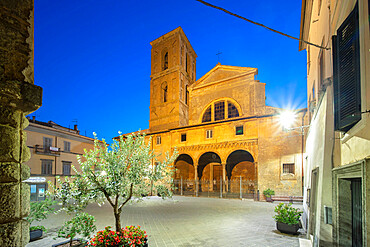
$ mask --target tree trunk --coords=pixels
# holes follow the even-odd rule
[[[115,223],[116,229],[117,232],[121,230],[120,214],[122,213],[119,212],[114,212],[115,219]]]

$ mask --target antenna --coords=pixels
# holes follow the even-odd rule
[[[218,63],[220,63],[220,55],[223,53],[219,51],[218,52],[216,55],[218,56]]]

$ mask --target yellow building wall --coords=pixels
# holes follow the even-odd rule
[[[25,163],[31,168],[31,177],[45,177],[47,181],[51,181],[54,185],[56,180],[55,176],[61,176],[62,180],[64,179],[63,170],[63,161],[70,162],[78,171],[80,168],[77,159],[77,155],[81,155],[84,154],[84,149],[93,149],[94,147],[93,139],[61,131],[48,127],[37,125],[39,124],[30,123],[31,131],[30,128],[26,128],[27,138],[26,145],[30,148],[31,158]],[[36,145],[43,146],[43,137],[52,138],[52,147],[56,147],[60,150],[57,155],[50,154],[46,154],[43,152],[36,152]],[[42,175],[42,159],[47,160],[52,160],[52,175]],[[64,150],[64,141],[70,142],[70,152]],[[71,168],[71,175],[75,175],[75,171]]]

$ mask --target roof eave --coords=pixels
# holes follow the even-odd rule
[[[301,16],[300,31],[299,51],[306,49],[307,45],[304,41],[303,43],[302,40],[307,40],[311,21],[312,7],[312,0],[302,0]]]

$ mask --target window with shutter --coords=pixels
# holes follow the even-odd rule
[[[42,165],[41,174],[44,175],[52,175],[52,160],[42,160]]]
[[[63,175],[71,175],[71,162],[65,161],[61,162],[63,163]]]
[[[52,138],[44,137],[43,138],[43,142],[44,152],[48,153],[50,152],[50,148],[52,145],[52,140],[53,142]]]
[[[333,37],[332,41],[333,45],[333,70],[334,92],[334,104],[335,108],[334,112],[335,122],[335,130],[338,130],[346,132],[361,119],[361,103],[360,80],[359,33],[358,8],[357,3],[354,9],[342,24],[337,31],[337,35]]]
[[[64,141],[64,151],[70,152],[71,151],[70,146],[71,143],[66,141]]]

